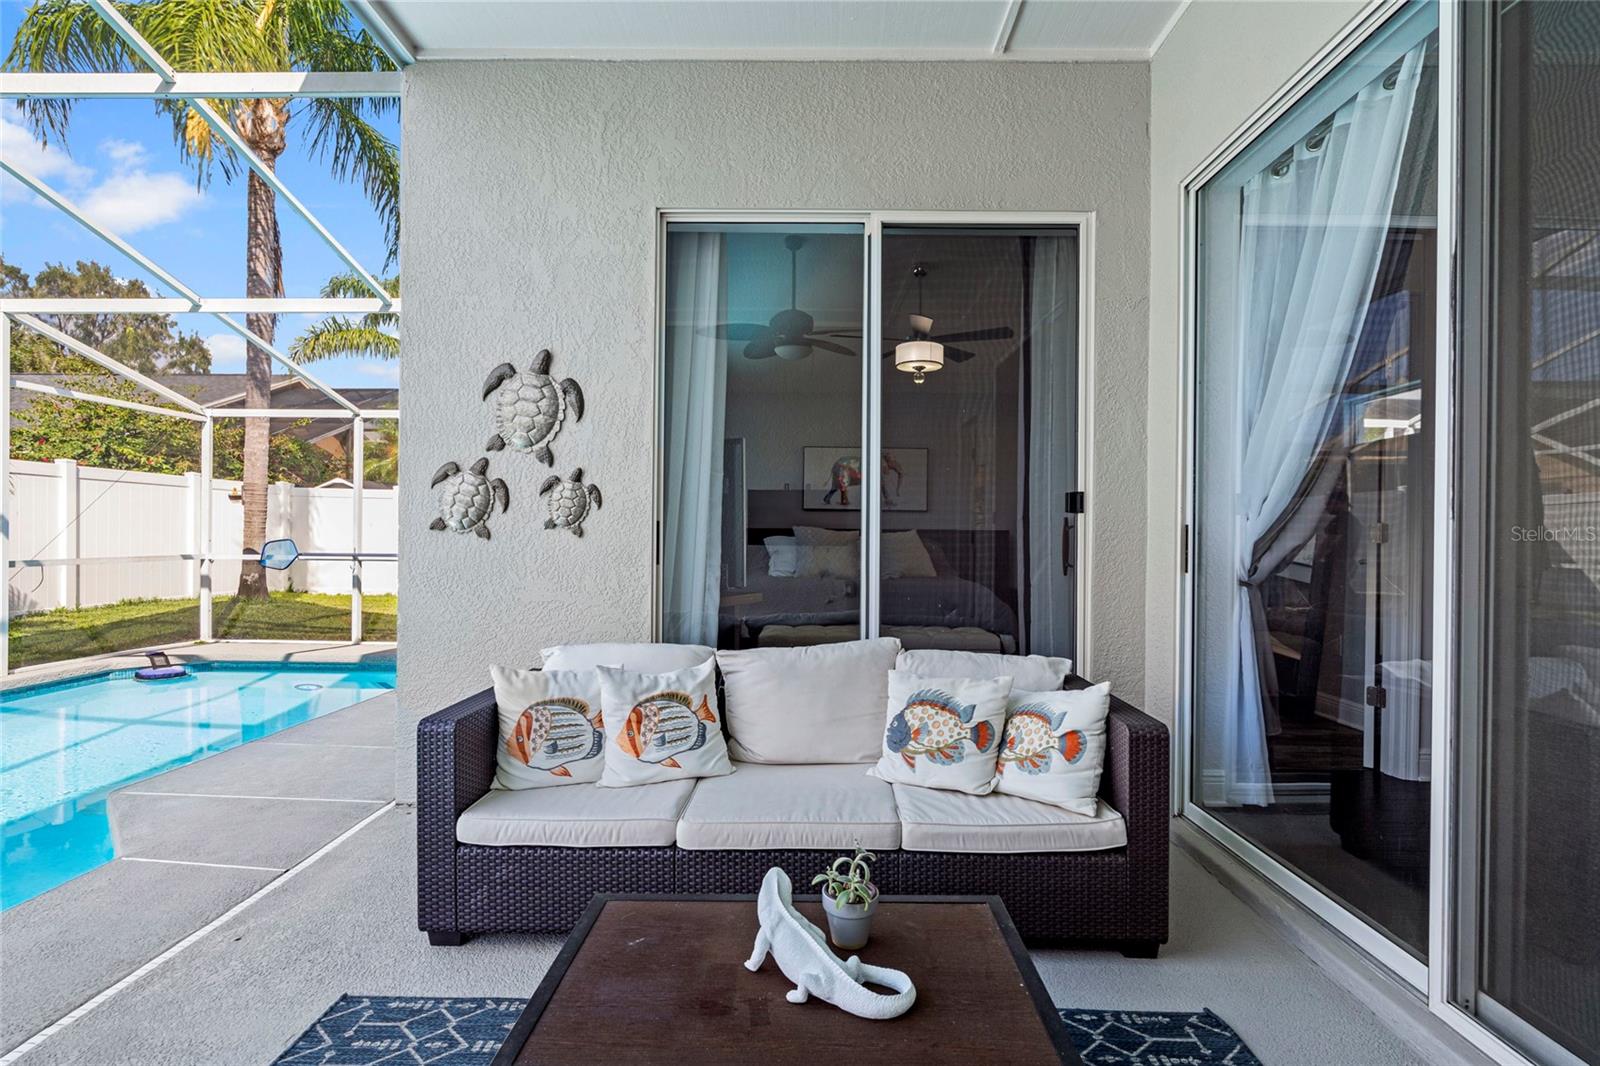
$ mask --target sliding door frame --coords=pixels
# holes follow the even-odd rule
[[[667,230],[671,223],[859,224],[864,227],[862,437],[863,454],[876,455],[881,450],[882,376],[882,285],[881,276],[883,231],[886,226],[1015,227],[1076,227],[1078,243],[1077,342],[1077,450],[1078,484],[1089,504],[1078,518],[1075,567],[1074,672],[1093,678],[1093,624],[1090,595],[1094,556],[1095,472],[1094,415],[1096,216],[1095,211],[860,211],[836,210],[754,211],[689,209],[659,209],[656,213],[653,296],[655,348],[652,447],[654,451],[651,622],[652,640],[661,637],[662,535],[664,516],[665,455],[661,440],[665,379],[665,286]],[[881,499],[875,483],[880,471],[863,464],[860,633],[866,637],[880,632],[881,596],[876,566],[881,540]]]

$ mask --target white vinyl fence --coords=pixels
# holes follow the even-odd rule
[[[201,478],[197,472],[180,476],[84,467],[69,459],[51,463],[11,460],[9,509],[13,555],[20,560],[199,554]],[[199,566],[194,561],[92,563],[12,569],[8,597],[12,616],[64,606],[93,606],[133,598],[196,598],[199,593]],[[307,488],[275,482],[269,491],[267,539],[292,537],[302,553],[352,550],[352,490],[344,485]],[[213,592],[226,597],[236,588],[241,561],[226,557],[242,555],[242,504],[230,496],[241,489],[238,481],[212,481]],[[299,561],[286,571],[270,573],[270,588],[348,594],[351,586],[350,563],[340,560]],[[363,496],[363,553],[397,552],[398,491],[368,488]],[[373,563],[366,565],[362,587],[368,595],[396,592],[396,566]]]

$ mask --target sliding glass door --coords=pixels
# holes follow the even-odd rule
[[[1427,953],[1432,712],[1432,476],[1436,395],[1433,383],[1436,243],[1437,11],[1432,5],[1412,5],[1390,20],[1202,186],[1196,194],[1195,460],[1191,645],[1193,741],[1189,802],[1228,831],[1360,915],[1415,957]]]
[[[664,246],[661,425],[661,631],[663,638],[725,647],[810,645],[882,634],[911,646],[1075,656],[1082,494],[1078,480],[1079,232],[1074,226],[882,226],[866,215],[861,223],[668,221]],[[883,311],[874,336],[863,329],[874,292]],[[870,278],[863,264],[873,247],[882,270]]]
[[[1477,4],[1468,9],[1466,70],[1484,72],[1470,83],[1468,188],[1486,194],[1465,204],[1465,309],[1463,451],[1461,815],[1457,830],[1460,959],[1455,998],[1491,1027],[1541,1061],[1600,1061],[1600,153],[1600,6],[1588,3]]]

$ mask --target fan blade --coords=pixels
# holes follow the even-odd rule
[[[955,332],[933,336],[931,339],[942,343],[1013,339],[1015,332],[1009,325],[984,329]]]
[[[944,349],[945,355],[948,360],[959,363],[969,360],[976,357],[978,353],[965,349],[953,347],[947,345]]]
[[[722,339],[747,341],[755,339],[765,333],[771,332],[769,326],[750,323],[722,323],[714,327],[704,328],[698,331],[705,336],[714,336]]]
[[[771,338],[752,340],[745,346],[743,353],[745,358],[755,360],[775,358],[777,354]]]
[[[848,328],[835,328],[816,330],[811,331],[811,335],[815,336],[857,338],[862,337],[862,331],[858,326]]]
[[[816,348],[842,355],[855,356],[859,353],[846,346],[822,339],[814,335],[810,335],[801,339]]]

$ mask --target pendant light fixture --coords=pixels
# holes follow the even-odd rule
[[[927,273],[926,267],[919,263],[913,266],[912,274],[917,279],[918,291],[918,313],[911,317],[912,337],[896,345],[894,360],[896,369],[913,374],[913,382],[919,385],[925,382],[927,373],[931,373],[943,368],[945,360],[944,345],[929,338],[933,321],[923,315],[922,296],[923,281]]]

